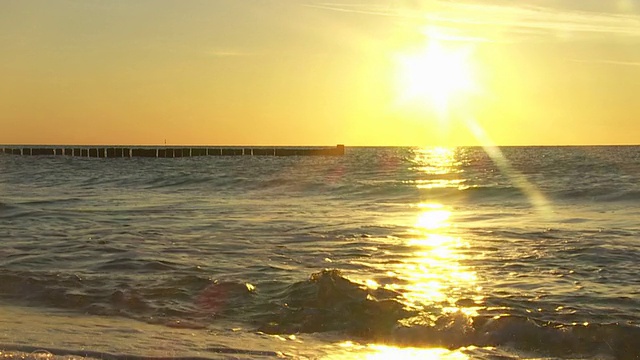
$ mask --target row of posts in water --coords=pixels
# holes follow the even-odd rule
[[[338,145],[334,148],[328,148],[271,147],[149,147],[49,147],[44,146],[32,147],[18,146],[0,147],[0,152],[6,154],[29,156],[65,156],[99,158],[121,158],[138,157],[161,158],[170,158],[204,156],[321,156],[337,156],[344,155],[344,145]]]

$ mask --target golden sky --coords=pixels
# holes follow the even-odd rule
[[[326,2],[311,0],[4,0],[0,1],[0,144],[161,144],[166,140],[170,144],[267,145],[458,145],[636,144],[640,143],[640,0],[549,0],[507,1],[367,0]]]

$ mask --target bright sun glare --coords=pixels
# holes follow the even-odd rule
[[[446,112],[453,101],[459,96],[472,91],[474,87],[473,73],[469,59],[470,53],[468,48],[447,47],[445,43],[435,40],[431,40],[427,47],[416,53],[405,54],[399,57],[399,68],[398,83],[401,101],[417,101],[423,104],[433,106],[441,115]]]

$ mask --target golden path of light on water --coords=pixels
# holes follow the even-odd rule
[[[338,352],[328,356],[323,357],[323,359],[366,359],[370,360],[403,359],[449,360],[459,360],[468,359],[470,357],[459,351],[454,351],[441,348],[412,348],[410,347],[402,348],[383,345],[376,345],[372,344],[364,346],[349,341],[339,344],[339,346],[343,352]]]
[[[462,189],[466,188],[464,179],[455,178],[460,171],[457,167],[461,164],[456,158],[455,153],[452,149],[439,147],[434,148],[420,149],[415,150],[412,170],[416,171],[428,176],[428,178],[420,180],[413,181],[419,189],[452,188]]]
[[[403,217],[401,225],[410,228],[408,236],[402,238],[402,250],[398,252],[399,261],[380,263],[376,266],[379,271],[384,271],[386,275],[397,279],[397,283],[387,283],[383,287],[398,291],[403,294],[402,300],[406,306],[421,313],[420,317],[401,320],[401,325],[437,326],[439,318],[444,317],[469,319],[477,315],[482,300],[481,289],[478,285],[475,271],[464,263],[469,245],[464,239],[455,236],[455,215],[449,205],[441,203],[424,201],[411,206],[412,213],[408,219]],[[464,182],[460,177],[460,163],[455,149],[441,148],[415,149],[411,167],[421,180],[408,182],[420,189],[427,191],[436,187],[459,190]],[[462,349],[396,347],[377,344],[364,345],[348,342],[338,345],[342,349],[327,358],[340,359],[469,359]],[[374,279],[362,280],[363,285],[375,289],[381,286]]]
[[[450,235],[452,212],[442,203],[421,203],[414,206],[418,211],[412,229],[413,238],[406,242],[412,249],[412,255],[402,262],[395,271],[401,279],[409,283],[403,287],[408,291],[406,297],[411,305],[419,308],[425,306],[441,307],[442,312],[460,312],[471,316],[476,314],[474,308],[461,307],[457,304],[462,289],[476,288],[476,273],[460,263],[466,258],[462,251],[469,245],[461,239]],[[414,169],[422,173],[427,182],[437,180],[438,187],[448,187],[458,189],[463,180],[459,178],[459,163],[454,149],[441,148],[415,150]],[[424,183],[418,183],[417,188],[425,189]]]

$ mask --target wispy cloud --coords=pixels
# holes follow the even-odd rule
[[[640,37],[640,16],[631,14],[625,15],[601,12],[590,12],[525,5],[525,4],[516,5],[492,4],[472,2],[432,1],[419,6],[395,6],[381,5],[374,2],[368,4],[364,3],[357,4],[339,3],[311,3],[306,6],[325,10],[377,16],[387,16],[416,19],[422,19],[433,24],[454,26],[470,28],[489,27],[506,29],[512,32],[533,33],[542,36],[552,34],[564,36],[602,33]]]
[[[640,67],[640,61],[636,62],[632,61],[622,61],[602,59],[569,59],[569,61],[580,63],[601,64],[609,65],[626,66]]]
[[[253,56],[257,55],[256,53],[248,52],[244,52],[235,50],[225,49],[215,49],[207,52],[211,56],[220,58],[231,57],[242,57]]]
[[[528,6],[513,6],[466,4],[456,4],[457,12],[462,14],[463,20],[474,24],[487,25],[494,25],[518,28],[525,28],[556,32],[569,33],[603,33],[640,36],[640,17],[606,13],[600,13],[562,10],[549,8]]]
[[[398,8],[393,8],[389,6],[385,6],[373,4],[352,4],[330,3],[310,3],[303,6],[339,12],[359,14],[381,16],[388,16],[407,17],[407,15],[402,15],[397,12]]]

